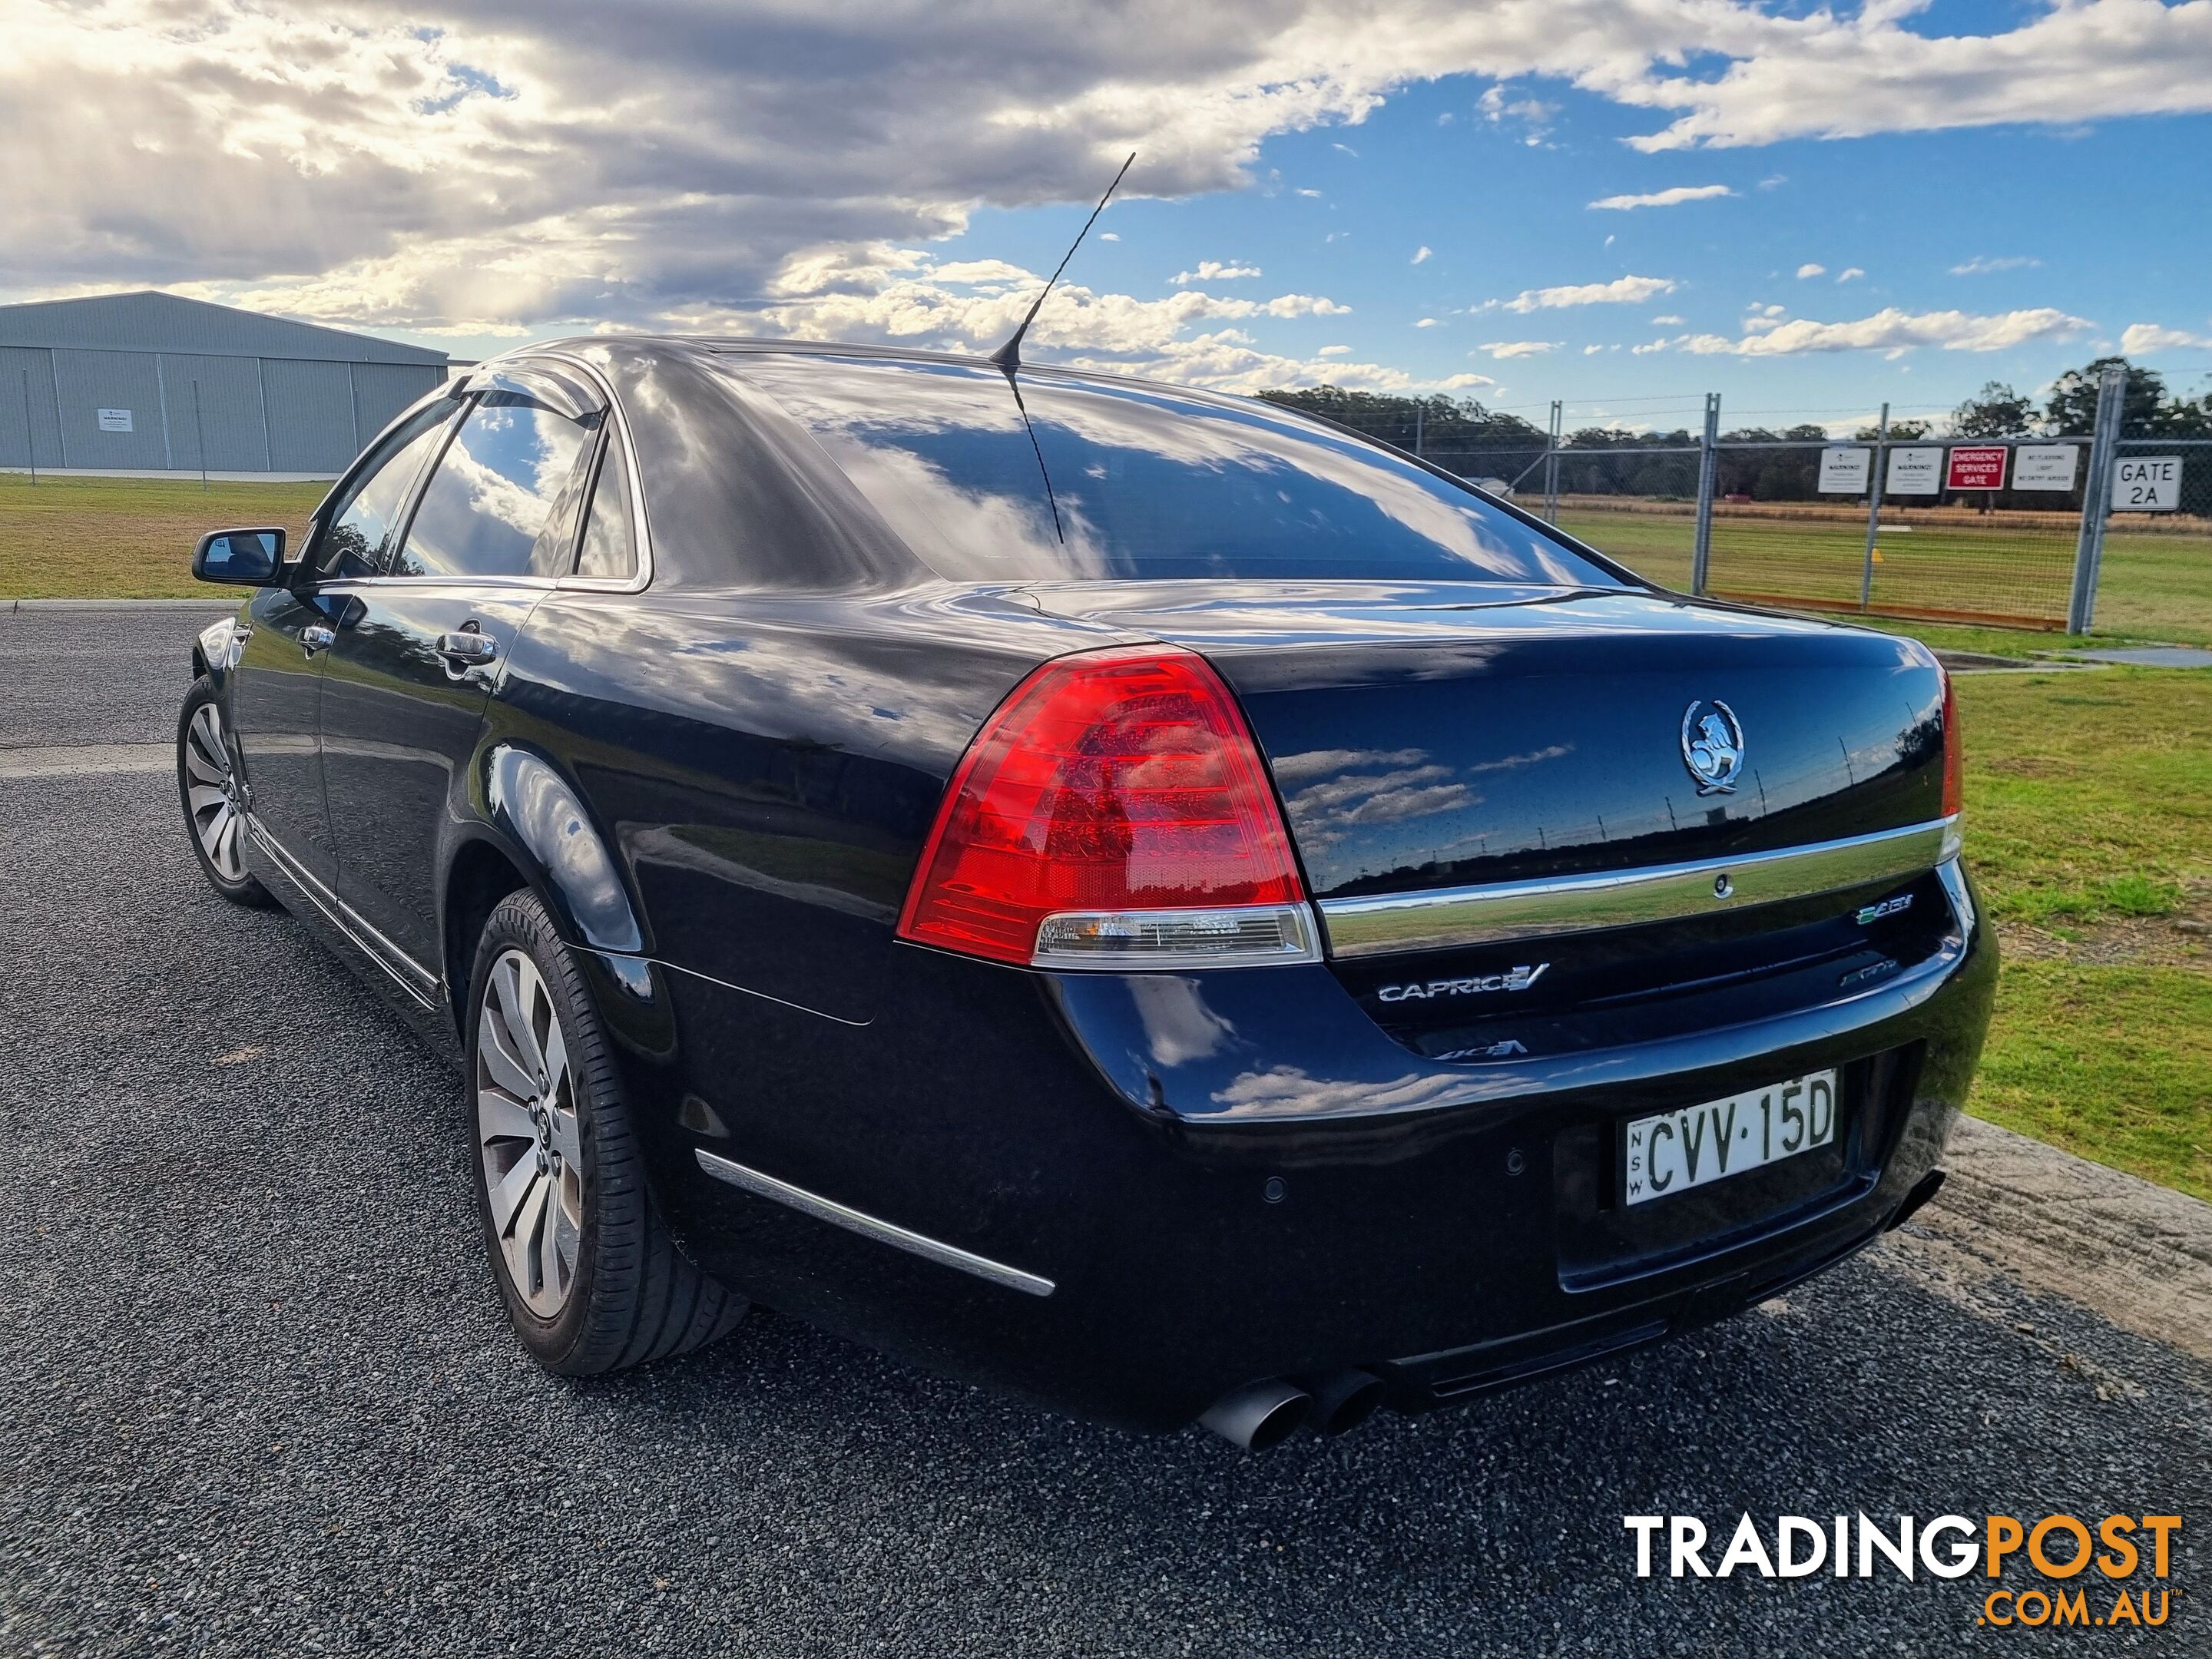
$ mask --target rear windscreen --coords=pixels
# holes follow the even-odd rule
[[[977,581],[1176,578],[1438,580],[1620,587],[1620,578],[1449,480],[1362,441],[1267,410],[1223,405],[1160,389],[1105,385],[1024,374],[1018,398],[1003,373],[966,366],[767,355],[723,359],[725,369],[773,397],[827,448],[870,504],[933,570],[949,580]]]

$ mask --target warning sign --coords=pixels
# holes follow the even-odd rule
[[[1952,490],[1996,490],[2003,489],[2008,451],[2005,446],[1954,447],[1949,452],[1946,488]]]
[[[1865,447],[1833,447],[1822,450],[1816,490],[1820,493],[1863,495],[1869,487],[1871,451]]]
[[[1886,492],[1892,495],[1932,495],[1941,494],[1944,450],[1936,447],[1904,447],[1890,450],[1886,481]]]

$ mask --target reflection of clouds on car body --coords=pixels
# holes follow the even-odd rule
[[[1273,769],[1285,789],[1304,776],[1325,776],[1325,780],[1288,793],[1285,805],[1298,837],[1316,846],[1333,845],[1352,826],[1395,822],[1470,809],[1480,802],[1464,783],[1451,781],[1455,769],[1429,762],[1425,749],[1389,751],[1319,750],[1285,757]],[[1389,766],[1393,769],[1370,775],[1346,775],[1345,768],[1364,764]]]

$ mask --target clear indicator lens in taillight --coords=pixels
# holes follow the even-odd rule
[[[1316,959],[1316,933],[1278,807],[1256,748],[1233,698],[1203,658],[1176,647],[1149,647],[1083,653],[1048,662],[1016,689],[974,741],[948,788],[898,923],[901,938],[1003,961],[1070,966],[1176,966]]]
[[[1954,684],[1948,672],[1943,672],[1942,733],[1944,749],[1942,812],[1947,817],[1959,814],[1962,808],[1963,789],[1963,751]]]

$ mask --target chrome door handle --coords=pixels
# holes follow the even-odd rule
[[[334,629],[325,624],[316,623],[306,626],[301,630],[300,640],[305,656],[311,657],[318,652],[330,647],[335,643],[336,635]]]
[[[471,628],[459,631],[444,634],[439,637],[435,648],[439,655],[445,659],[449,672],[458,675],[471,668],[488,665],[498,658],[500,651],[498,641]]]

